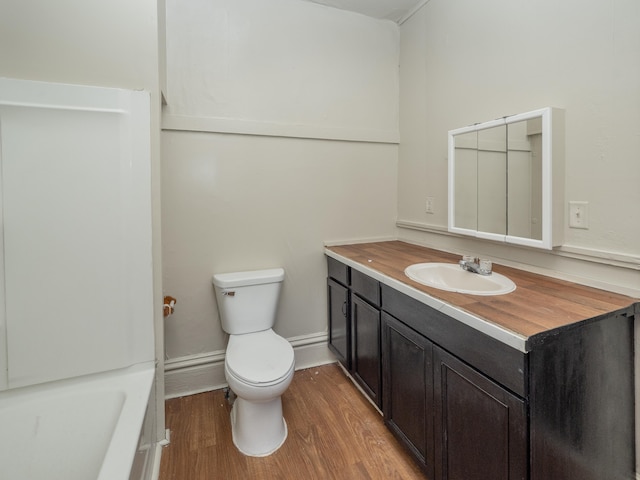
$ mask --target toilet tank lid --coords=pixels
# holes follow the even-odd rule
[[[213,275],[212,281],[215,286],[222,288],[228,288],[252,285],[281,282],[284,278],[284,270],[281,268],[270,269],[249,271],[238,272],[218,274]]]

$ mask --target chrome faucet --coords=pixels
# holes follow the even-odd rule
[[[488,260],[480,259],[465,255],[459,262],[460,267],[464,270],[484,276],[491,275],[492,271],[492,262]]]

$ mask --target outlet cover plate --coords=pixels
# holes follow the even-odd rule
[[[434,197],[430,196],[426,198],[426,203],[425,207],[426,213],[433,214],[434,212]]]

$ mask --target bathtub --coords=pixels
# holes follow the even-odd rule
[[[154,374],[154,366],[151,362],[123,369],[33,386],[7,390],[0,393],[0,479],[7,480],[129,480],[133,460],[136,453]]]

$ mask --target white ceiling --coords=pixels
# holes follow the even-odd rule
[[[399,23],[406,19],[410,15],[429,0],[308,0],[317,3],[336,8],[360,13],[371,17],[390,20]]]

